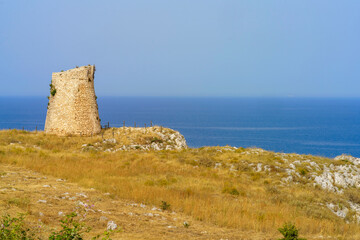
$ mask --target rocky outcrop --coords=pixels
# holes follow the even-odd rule
[[[350,162],[354,164],[355,165],[360,165],[360,158],[356,158],[350,155],[342,154],[342,155],[335,157],[334,160],[342,160]]]
[[[110,138],[105,138],[101,141],[97,142],[93,144],[85,144],[81,147],[83,151],[95,150],[93,151],[114,152],[120,151],[139,150],[148,151],[153,150],[157,151],[164,150],[177,150],[186,149],[187,147],[186,141],[183,135],[176,131],[168,128],[156,127],[140,128],[127,127],[119,128],[113,128],[108,130],[109,135],[104,134],[108,137],[110,134]]]
[[[242,160],[238,163],[223,163],[217,162],[213,164],[207,164],[215,169],[226,169],[235,176],[245,170],[250,172],[263,174],[265,176],[271,176],[276,179],[281,176],[281,186],[285,187],[292,185],[307,185],[311,187],[318,187],[323,190],[331,192],[339,196],[339,198],[344,200],[340,203],[329,199],[327,202],[318,204],[326,207],[335,215],[347,221],[355,221],[360,223],[360,199],[355,195],[352,197],[345,197],[347,191],[355,191],[360,188],[360,158],[353,157],[349,155],[343,155],[330,159],[306,155],[279,153],[275,153],[263,150],[258,148],[240,149],[233,147],[226,146],[217,148],[217,151],[224,153],[228,151],[237,152],[245,157],[254,160]],[[256,162],[256,159],[261,159],[264,155],[268,158],[273,160],[267,163],[261,162]]]

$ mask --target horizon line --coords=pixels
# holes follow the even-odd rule
[[[143,96],[137,95],[97,95],[98,98],[109,97],[127,97],[134,98],[132,97],[143,98],[262,98],[295,99],[360,99],[360,96],[211,96],[195,95],[191,96],[187,95],[167,96],[161,95],[156,96],[154,95],[141,95]],[[9,97],[9,98],[24,97],[42,97],[47,98],[47,96],[45,95],[0,95],[0,98],[4,98]]]

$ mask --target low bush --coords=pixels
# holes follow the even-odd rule
[[[4,215],[0,222],[0,240],[32,240],[39,239],[33,230],[24,223],[24,214],[19,214],[19,217],[16,218],[9,215]],[[91,228],[86,226],[85,223],[80,221],[77,217],[77,213],[73,212],[64,217],[61,221],[61,230],[56,232],[52,232],[48,239],[51,240],[84,240],[84,234],[90,232]],[[98,239],[105,240],[111,240],[110,236],[113,231],[107,229],[102,235],[98,235],[90,239],[94,240]]]
[[[234,187],[230,186],[225,186],[222,191],[224,193],[226,193],[237,196],[240,194],[238,190]]]
[[[34,234],[29,227],[26,226],[23,220],[24,220],[24,215],[21,214],[16,218],[9,215],[4,215],[1,220],[0,229],[0,239],[3,240],[30,240],[35,239]]]
[[[60,220],[62,229],[58,232],[54,232],[49,236],[49,240],[68,240],[72,239],[81,240],[84,238],[82,237],[83,233],[88,233],[91,229],[89,227],[85,227],[85,224],[80,222],[76,219],[77,215],[77,214],[73,212],[73,213],[66,215],[64,219]]]
[[[160,208],[165,211],[166,210],[170,210],[171,205],[164,201],[162,201]]]
[[[283,236],[283,238],[277,240],[307,240],[303,238],[298,238],[298,230],[293,223],[289,222],[283,225],[283,227],[278,229],[279,231]]]

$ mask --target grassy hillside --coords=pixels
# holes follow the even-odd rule
[[[181,212],[198,220],[214,224],[220,227],[252,232],[262,232],[271,236],[276,235],[278,229],[285,221],[293,221],[300,229],[301,235],[310,239],[360,239],[360,229],[356,207],[360,202],[360,194],[356,184],[339,184],[334,180],[333,188],[322,185],[320,179],[326,173],[332,174],[340,167],[356,171],[357,167],[352,162],[305,155],[276,153],[254,148],[206,147],[197,149],[167,150],[156,151],[138,148],[113,151],[121,146],[152,144],[154,142],[162,143],[155,133],[145,132],[141,134],[130,129],[126,133],[119,129],[108,129],[103,139],[101,135],[93,137],[59,137],[38,132],[29,132],[14,130],[0,131],[0,162],[24,167],[45,174],[77,183],[84,187],[91,188],[110,193],[111,197],[115,199],[121,198],[158,206],[164,201],[171,205],[172,209]],[[160,129],[166,133],[174,134],[168,129]],[[116,141],[104,141],[104,139],[116,139]]]

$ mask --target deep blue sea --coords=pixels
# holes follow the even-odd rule
[[[121,127],[124,120],[127,126],[134,126],[135,121],[138,126],[149,125],[151,120],[155,124],[176,129],[184,135],[190,147],[229,145],[239,147],[257,147],[278,152],[308,154],[332,157],[345,153],[360,157],[360,99],[320,99],[278,98],[183,98],[161,97],[98,97],[100,117],[103,125],[110,121],[110,126]],[[48,99],[44,97],[0,97],[0,129],[14,128],[31,130],[44,128]]]

